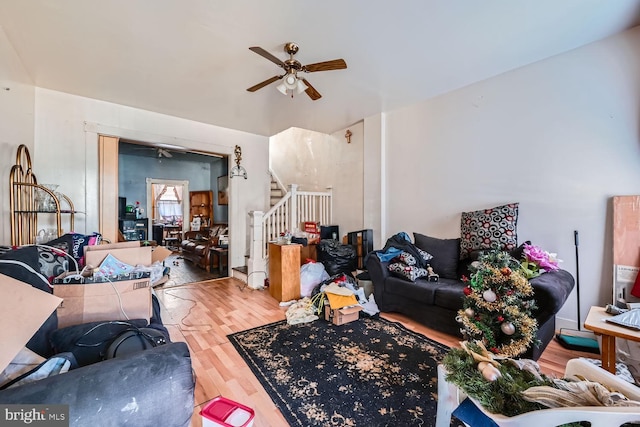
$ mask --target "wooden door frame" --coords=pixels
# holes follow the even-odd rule
[[[168,185],[181,186],[183,187],[182,200],[182,210],[183,214],[182,235],[188,230],[190,214],[190,209],[188,197],[189,193],[189,180],[176,180],[166,179],[146,178],[147,206],[146,204],[147,214],[153,212],[153,202],[154,204],[152,186],[154,184],[164,184]],[[151,218],[148,216],[152,226],[153,222],[153,218]]]
[[[119,180],[118,161],[118,151],[119,137],[103,135],[99,134],[98,143],[99,185],[99,229],[104,239],[114,242],[118,242],[119,231],[118,222],[118,184]]]

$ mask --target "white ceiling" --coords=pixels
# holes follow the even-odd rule
[[[341,129],[366,117],[414,103],[609,36],[639,23],[640,0],[402,0],[393,2],[381,0],[54,0],[0,0],[0,23],[36,86],[47,88],[268,136],[293,126],[328,133]],[[281,59],[287,59],[282,46],[291,40],[301,47],[295,58],[305,64],[344,57],[349,67],[343,70],[309,73],[305,76],[324,97],[314,102],[303,93],[291,99],[278,92],[274,83],[251,94],[245,89],[280,73],[278,66],[247,49],[258,45]]]

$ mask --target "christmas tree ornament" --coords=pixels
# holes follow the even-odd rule
[[[512,335],[514,334],[516,330],[514,325],[510,322],[503,322],[500,327],[502,332],[507,335]]]
[[[475,314],[475,312],[472,308],[469,308],[465,309],[465,315],[470,318],[473,318]]]
[[[489,289],[487,290],[485,290],[482,295],[484,300],[490,303],[492,303],[496,301],[497,297],[496,293],[493,290]]]
[[[459,310],[456,320],[462,324],[466,339],[481,341],[490,352],[501,357],[516,357],[526,352],[530,346],[534,344],[538,326],[532,312],[537,308],[533,299],[533,288],[521,271],[520,262],[510,256],[508,252],[493,250],[481,254],[475,268],[470,268],[471,274],[465,294],[464,309]],[[470,317],[467,308],[471,308],[474,314]],[[494,378],[495,374],[488,374],[487,378]]]
[[[479,362],[478,365],[478,369],[486,380],[492,382],[496,380],[501,377],[501,373],[495,366],[490,363],[486,362]]]

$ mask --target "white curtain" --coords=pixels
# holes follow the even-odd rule
[[[176,186],[160,184],[153,184],[152,189],[156,207],[155,219],[165,221],[181,221],[183,216],[182,207],[182,186]]]

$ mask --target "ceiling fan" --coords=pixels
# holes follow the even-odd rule
[[[167,148],[149,145],[135,144],[130,150],[138,151],[143,153],[147,156],[151,156],[153,151],[153,156],[160,159],[165,158],[172,158],[173,156],[172,151],[176,152],[182,152],[178,150],[170,150]]]
[[[156,148],[158,156],[158,158],[161,158],[163,157],[170,158],[174,156],[167,150],[163,148],[157,147],[159,148]]]
[[[292,57],[299,51],[299,46],[292,42],[284,44],[284,51],[289,55],[289,59],[283,61],[260,47],[250,47],[249,49],[274,63],[284,70],[284,74],[274,76],[247,89],[250,92],[254,92],[272,83],[284,78],[283,82],[277,87],[279,91],[287,95],[290,90],[291,97],[295,91],[299,94],[304,91],[312,100],[318,100],[322,95],[304,78],[297,77],[299,72],[303,72],[307,73],[321,71],[338,70],[347,68],[347,65],[343,58],[304,65]]]

